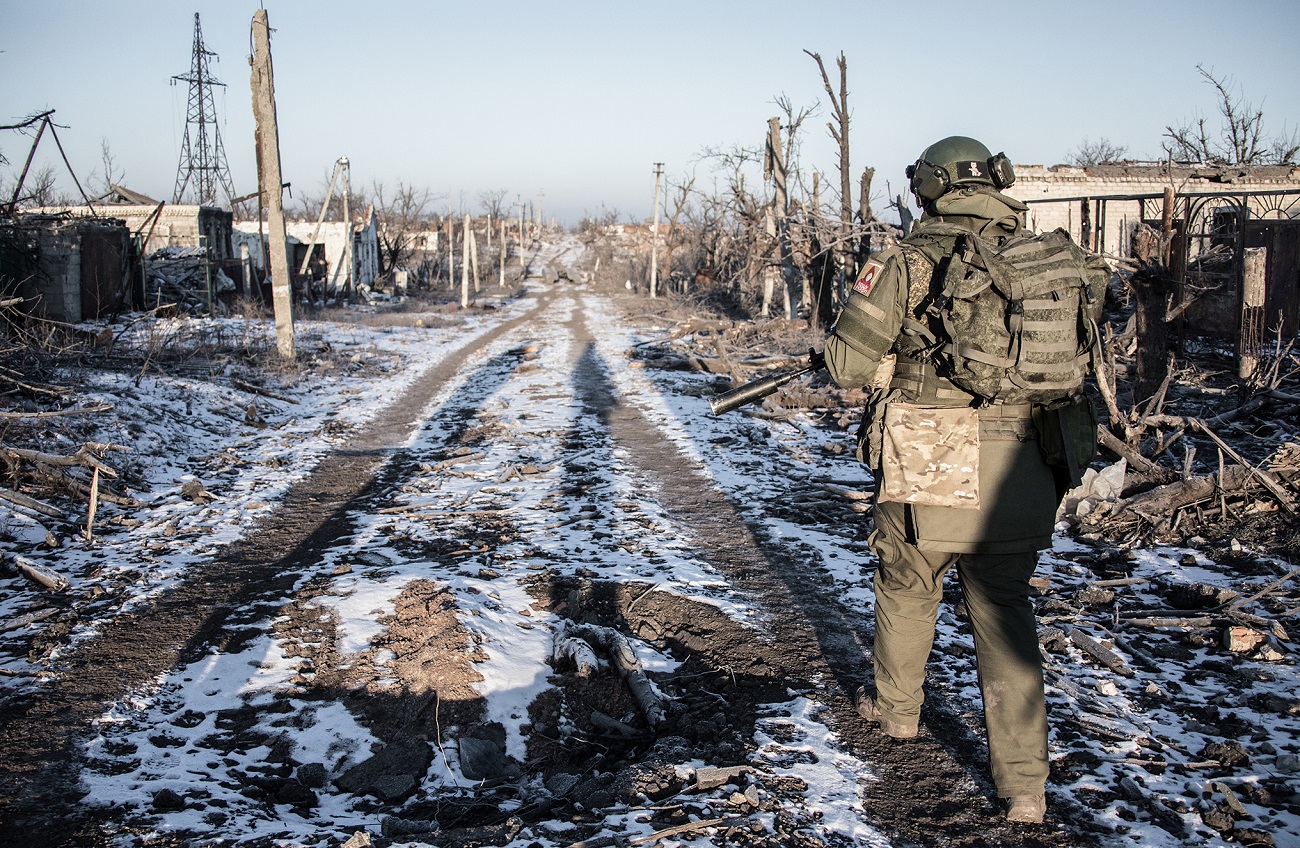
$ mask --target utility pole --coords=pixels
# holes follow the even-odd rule
[[[282,357],[290,360],[295,356],[293,331],[292,292],[283,207],[283,188],[267,13],[263,8],[254,12],[252,27],[254,54],[250,57],[253,109],[256,125],[255,135],[259,180],[259,218],[262,203],[268,208],[268,223],[273,302],[277,331],[277,348]]]
[[[344,255],[348,271],[348,276],[345,284],[344,299],[351,301],[355,279],[353,240],[353,224],[350,209],[350,168],[343,171],[343,181],[341,193],[342,205],[342,214],[345,234]]]
[[[312,254],[329,208],[330,202],[333,196],[335,187],[341,173],[350,169],[348,158],[344,156],[337,159],[327,191],[323,201],[318,220],[311,236],[303,262],[299,270],[299,276],[307,275]]]
[[[655,177],[651,256],[651,268],[649,292],[651,298],[657,297],[657,255],[661,176],[664,162],[655,162]]]
[[[172,76],[172,85],[178,81],[189,83],[187,118],[172,203],[180,203],[187,190],[191,188],[197,204],[204,205],[216,205],[218,188],[224,193],[226,202],[232,203],[234,193],[216,116],[212,87],[225,85],[212,76],[209,69],[209,57],[216,57],[215,53],[206,49],[202,39],[199,13],[194,14],[194,35],[191,70],[188,74]],[[195,138],[191,140],[191,127],[194,127]]]
[[[539,190],[539,197],[537,211],[537,222],[539,237],[544,228],[543,206],[544,190]]]
[[[469,216],[466,214],[462,232],[462,258],[461,281],[461,308],[468,308],[470,303],[469,292],[470,250],[470,227]]]

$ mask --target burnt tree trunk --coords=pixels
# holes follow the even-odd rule
[[[1167,250],[1166,239],[1150,227],[1142,226],[1135,237],[1135,253],[1140,265],[1128,282],[1134,298],[1136,341],[1135,367],[1136,373],[1132,400],[1135,407],[1150,400],[1160,390],[1168,373],[1168,357],[1169,331],[1167,319],[1169,298],[1175,288],[1174,281],[1164,260]]]
[[[817,234],[816,228],[813,228],[810,238],[810,282],[812,298],[809,315],[813,329],[824,329],[830,327],[834,317],[836,279],[835,266],[829,251],[824,249]]]

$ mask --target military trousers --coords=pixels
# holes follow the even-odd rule
[[[932,649],[944,575],[955,565],[973,632],[989,748],[990,769],[1000,797],[1042,793],[1048,775],[1047,734],[1043,671],[1029,584],[1037,562],[1037,552],[981,554],[920,550],[907,540],[905,504],[886,502],[877,504],[871,545],[880,562],[874,579],[876,631],[873,657],[878,706],[884,718],[909,726],[917,726],[921,709],[926,662]]]

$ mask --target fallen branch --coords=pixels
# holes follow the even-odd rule
[[[480,452],[476,453],[468,453],[443,460],[432,466],[434,471],[442,471],[462,463],[475,461],[486,458],[486,453]]]
[[[1241,466],[1249,470],[1278,501],[1281,506],[1291,515],[1296,515],[1296,510],[1292,503],[1290,494],[1271,474],[1248,463],[1232,448],[1207,426],[1207,423],[1199,419],[1192,419],[1193,426],[1207,436],[1236,462]]]
[[[49,607],[44,609],[22,615],[0,624],[0,632],[7,632],[24,628],[58,614],[61,610],[56,607]]]
[[[80,466],[98,470],[110,477],[118,477],[117,473],[94,455],[93,451],[124,450],[129,448],[108,444],[86,443],[73,454],[52,454],[0,444],[0,456],[7,455],[35,463],[62,466]]]
[[[234,379],[231,384],[236,388],[242,391],[288,403],[299,403],[296,399],[275,393],[271,391],[254,385],[238,379]]]
[[[627,638],[616,630],[587,624],[574,624],[566,627],[573,634],[589,642],[599,645],[606,650],[629,688],[648,724],[652,727],[659,727],[667,716],[660,699]]]
[[[1103,645],[1097,640],[1078,628],[1073,628],[1070,632],[1069,637],[1072,643],[1099,662],[1121,676],[1130,677],[1134,675],[1133,669],[1129,668],[1121,656]]]
[[[638,731],[626,723],[613,718],[593,708],[590,715],[591,723],[598,729],[607,733],[627,738],[638,735]]]
[[[1300,574],[1300,568],[1297,568],[1269,584],[1257,592],[1247,597],[1237,599],[1224,607],[1228,611],[1234,611],[1275,591],[1288,581]]]
[[[1159,479],[1170,480],[1177,478],[1175,473],[1158,465],[1147,458],[1139,451],[1114,435],[1107,428],[1099,425],[1097,429],[1099,444],[1127,461],[1130,468],[1137,472],[1155,477]]]
[[[1184,629],[1200,629],[1216,627],[1216,622],[1214,618],[1202,616],[1177,618],[1167,617],[1121,617],[1118,624],[1158,629],[1170,627]]]
[[[97,406],[72,409],[25,413],[11,412],[0,412],[0,420],[11,420],[58,417],[103,412],[112,410],[114,406],[107,404],[102,404]]]
[[[1193,503],[1211,498],[1218,491],[1236,491],[1243,488],[1250,476],[1249,470],[1241,466],[1233,466],[1223,470],[1222,474],[1195,477],[1167,484],[1129,498],[1120,503],[1117,515],[1129,513],[1139,516],[1155,525],[1172,515],[1178,509]]]
[[[629,845],[640,845],[653,843],[667,837],[717,826],[733,820],[740,822],[749,822],[748,817],[737,817],[708,819],[675,826],[658,831],[651,834],[630,840]]]
[[[14,567],[26,577],[52,591],[60,592],[68,588],[69,582],[67,578],[48,569],[42,567],[24,557],[14,556]]]
[[[0,498],[13,504],[39,513],[47,516],[63,520],[67,519],[67,515],[55,507],[44,502],[7,488],[0,488]]]
[[[599,661],[590,644],[582,638],[570,635],[567,627],[562,624],[555,633],[552,660],[561,665],[569,665],[575,668],[578,678],[589,678],[599,667]]]

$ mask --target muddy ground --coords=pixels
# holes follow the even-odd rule
[[[874,767],[878,779],[861,787],[867,820],[899,845],[988,846],[1063,846],[1108,844],[1113,835],[1082,803],[1054,796],[1047,823],[1035,827],[1004,824],[987,776],[981,730],[966,705],[947,702],[940,686],[927,703],[919,739],[900,743],[881,736],[855,714],[848,695],[868,677],[871,620],[845,604],[795,547],[774,541],[754,526],[753,504],[734,504],[635,407],[623,402],[596,358],[581,353],[571,366],[584,420],[603,430],[658,495],[663,509],[701,541],[699,555],[757,610],[758,634],[711,607],[646,584],[609,582],[576,563],[552,562],[529,585],[536,607],[579,623],[601,625],[656,644],[684,664],[654,681],[669,700],[666,718],[654,728],[642,717],[611,727],[606,717],[638,715],[630,691],[616,675],[583,676],[557,667],[552,688],[530,708],[525,777],[500,763],[475,793],[411,804],[400,782],[427,767],[418,754],[447,727],[477,728],[490,744],[496,731],[485,723],[473,648],[466,648],[453,601],[435,581],[410,583],[384,623],[384,642],[397,659],[382,671],[364,663],[337,665],[337,647],[312,602],[334,576],[319,571],[325,550],[352,531],[347,517],[410,483],[423,463],[486,448],[498,435],[467,420],[449,428],[438,457],[412,456],[400,447],[434,391],[462,368],[479,339],[440,363],[345,448],[325,458],[260,526],[164,598],[119,617],[63,658],[57,682],[0,704],[0,843],[31,846],[204,845],[220,833],[221,810],[211,809],[212,833],[157,835],[125,812],[82,806],[78,780],[84,736],[104,708],[180,664],[215,649],[228,650],[259,633],[260,622],[275,620],[276,638],[294,645],[307,698],[345,703],[387,745],[372,774],[350,774],[348,789],[369,798],[374,814],[400,813],[374,844],[413,841],[449,846],[506,844],[531,822],[562,820],[574,825],[565,838],[585,848],[624,844],[604,828],[602,810],[621,804],[639,808],[658,831],[708,821],[726,844],[771,847],[832,845],[814,827],[819,813],[804,806],[798,779],[735,771],[719,788],[703,786],[675,766],[695,760],[723,768],[751,763],[758,730],[779,735],[782,724],[766,706],[800,692],[821,706],[818,718],[838,733],[843,747]],[[450,540],[410,539],[411,555],[457,568],[466,548],[485,554],[519,539],[519,525],[507,514],[478,521],[473,535]],[[290,758],[273,758],[246,794],[274,803],[309,805],[325,787]],[[859,525],[858,542],[865,543],[867,524],[849,500],[829,503],[794,481],[788,500],[767,507],[793,523]],[[582,505],[596,475],[576,443],[567,447],[565,496]],[[260,746],[253,715],[222,715],[224,743],[230,750]],[[534,309],[492,331],[502,337],[544,314],[554,290],[541,292]],[[591,316],[575,314],[568,327],[579,352],[592,341]],[[338,844],[339,837],[322,833],[318,844]],[[528,356],[523,348],[509,352],[519,365]]]

